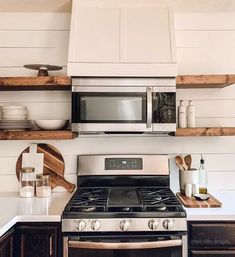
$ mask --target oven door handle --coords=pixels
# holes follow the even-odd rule
[[[68,247],[74,248],[91,249],[104,249],[108,250],[117,249],[141,249],[166,248],[173,247],[182,246],[182,240],[180,239],[176,239],[174,240],[156,241],[142,242],[128,243],[124,242],[116,243],[93,242],[81,241],[68,241]]]
[[[152,92],[151,87],[147,87],[147,122],[146,126],[147,128],[151,128],[152,124]]]

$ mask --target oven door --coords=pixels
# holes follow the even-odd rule
[[[64,257],[137,257],[187,257],[187,239],[186,235],[176,237],[178,236],[155,236],[143,237],[143,238],[134,236],[126,237],[117,237],[109,236],[108,238],[104,237],[93,238],[79,237],[64,237]]]
[[[133,132],[145,132],[152,131],[152,99],[151,88],[143,87],[89,87],[73,86],[72,97],[72,130],[85,133],[100,132],[124,132],[128,131]]]

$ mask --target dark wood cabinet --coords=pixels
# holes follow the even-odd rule
[[[29,224],[25,223],[21,223],[17,225],[16,230],[15,253],[14,257],[60,257],[61,251],[61,234],[60,223],[31,223]]]
[[[12,229],[9,231],[0,238],[0,257],[13,257],[13,249],[14,233],[14,229]]]
[[[211,222],[189,222],[188,225],[189,253],[189,257],[213,257],[211,256],[220,257],[235,257],[235,222]]]

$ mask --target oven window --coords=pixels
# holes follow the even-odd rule
[[[170,247],[172,248],[153,249],[133,250],[114,250],[86,249],[78,249],[72,248],[74,249],[69,248],[69,257],[182,257],[181,248],[182,247]]]
[[[85,93],[72,93],[76,94],[73,98],[73,122],[82,123],[99,123],[103,122],[108,123],[146,123],[146,93],[127,93],[123,94],[117,93]]]

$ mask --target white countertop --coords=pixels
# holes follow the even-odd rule
[[[15,224],[18,222],[61,222],[61,215],[64,208],[67,203],[72,195],[72,194],[65,192],[53,192],[51,198],[39,198],[35,197],[29,198],[20,198],[18,193],[12,193],[6,192],[8,193],[0,193],[0,237],[7,231]]]
[[[213,195],[215,197],[222,203],[222,207],[220,208],[185,208],[185,209],[187,213],[187,220],[191,221],[204,220],[218,221],[227,220],[234,220],[235,222],[235,201],[234,203],[235,195],[235,191],[212,191],[212,189],[209,193]]]
[[[51,198],[39,198],[35,197],[31,198],[20,198],[18,193],[6,193],[0,193],[0,237],[11,228],[15,224],[18,222],[60,222],[62,212],[65,206],[69,200],[71,198],[72,194],[64,192],[53,192]],[[210,191],[210,193],[222,202],[223,206],[220,208],[185,208],[187,213],[187,218],[189,221],[206,220],[216,221],[227,220],[235,220],[235,205],[234,201],[235,197],[235,191]]]

